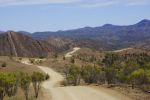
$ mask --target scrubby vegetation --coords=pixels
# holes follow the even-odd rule
[[[33,63],[31,64],[35,63],[35,59],[29,59],[30,63]]]
[[[107,84],[110,86],[128,86],[134,88],[138,88],[143,90],[146,92],[150,92],[150,57],[148,54],[144,53],[138,53],[127,54],[111,53],[107,53],[103,59],[97,59],[96,57],[92,56],[89,57],[85,56],[80,56],[82,57],[77,56],[77,58],[83,60],[84,57],[84,61],[88,62],[90,63],[86,63],[83,65],[79,66],[74,63],[72,63],[71,65],[67,65],[70,67],[66,67],[65,71],[66,79],[68,84],[79,85],[81,80],[88,84],[94,83],[103,84]]]
[[[74,65],[73,64],[71,65],[66,67],[65,73],[67,81],[67,84],[79,85],[80,84],[80,80],[81,76],[80,78],[81,74],[81,68],[78,67],[80,66]]]
[[[70,62],[74,64],[75,62],[75,61],[74,57],[71,57]]]
[[[3,100],[5,96],[11,97],[16,95],[17,91],[19,87],[23,90],[26,100],[30,99],[28,98],[28,94],[30,89],[29,88],[31,84],[32,81],[33,86],[35,89],[35,96],[37,99],[40,88],[41,82],[45,80],[45,76],[41,73],[37,72],[35,72],[31,75],[26,74],[28,73],[19,72],[3,73],[1,71],[0,76],[0,100]]]
[[[41,82],[45,80],[44,75],[38,72],[34,72],[31,77],[32,79],[32,81],[35,93],[35,98],[39,97],[38,96],[39,91],[41,87]]]

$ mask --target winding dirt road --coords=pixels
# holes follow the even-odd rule
[[[44,82],[43,81],[42,87],[46,89],[47,91],[46,95],[50,95],[51,97],[52,98],[42,99],[45,100],[133,100],[115,91],[104,88],[99,88],[97,89],[93,87],[85,86],[74,86],[60,87],[59,83],[64,80],[64,77],[59,73],[50,68],[42,66],[36,66],[39,68],[44,72],[50,75],[50,79]],[[22,63],[28,64],[30,64],[25,61]]]
[[[73,47],[73,50],[65,54],[66,59],[68,57],[72,57],[72,53],[73,54],[79,50],[81,49],[79,47],[75,47],[74,49]]]
[[[64,79],[62,75],[47,67],[42,66],[38,66],[38,68],[39,68],[46,73],[50,75],[51,79],[47,81],[42,84],[43,87],[49,91],[52,98],[50,99],[53,100],[131,100],[131,99],[115,91],[103,88],[101,89],[96,89],[91,87],[85,86],[73,86],[63,87],[59,87],[59,85],[58,84]]]
[[[123,49],[112,51],[116,53],[124,51],[134,49],[132,48],[125,48]]]

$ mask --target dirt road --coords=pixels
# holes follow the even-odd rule
[[[44,99],[42,100],[131,100],[131,99],[115,91],[109,89],[103,88],[96,88],[88,86],[74,86],[60,87],[59,83],[64,80],[64,77],[59,73],[50,68],[43,66],[36,66],[39,68],[44,72],[50,75],[50,79],[44,82],[43,81],[42,87],[46,89],[47,90],[46,95],[48,96]],[[29,64],[27,60],[25,60],[21,63]],[[48,97],[52,96],[51,97],[51,98]]]
[[[123,49],[113,51],[111,51],[116,53],[120,52],[133,49],[134,48],[127,48]]]
[[[42,84],[42,85],[45,89],[49,90],[51,97],[52,97],[51,100],[131,100],[131,99],[115,91],[103,88],[104,89],[96,89],[91,87],[85,86],[73,86],[63,87],[59,87],[59,85],[58,84],[64,79],[62,75],[47,67],[42,66],[38,66],[38,68],[39,68],[46,73],[50,75],[51,79],[47,81]]]
[[[67,58],[68,57],[72,57],[72,54],[78,51],[79,50],[81,49],[79,47],[75,47],[74,49],[73,47],[73,51],[66,53],[65,57]]]

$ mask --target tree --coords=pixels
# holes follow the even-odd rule
[[[15,74],[13,73],[0,73],[0,87],[4,88],[3,89],[1,89],[1,92],[3,92],[3,90],[4,89],[6,94],[10,97],[15,95],[17,91],[17,86],[18,88],[17,83],[17,79]]]
[[[72,57],[71,57],[70,61],[73,65],[75,63],[75,59]]]
[[[89,65],[85,65],[87,66],[82,66],[82,71],[81,72],[82,78],[83,78],[85,82],[90,84],[91,83],[97,82],[97,80],[98,80],[100,79],[97,79],[101,77],[99,76],[101,71],[100,67],[93,65],[95,66]]]
[[[20,83],[21,87],[24,92],[24,93],[26,100],[28,100],[29,88],[31,80],[31,77],[26,73],[21,73],[20,75],[21,79],[20,77]]]
[[[136,70],[130,74],[129,79],[131,80],[132,88],[134,88],[134,85],[141,85],[145,83],[145,77],[146,79],[145,75],[145,71],[143,69],[139,69],[137,70]]]
[[[32,77],[32,81],[35,93],[35,98],[37,98],[40,90],[42,81],[44,81],[45,78],[43,74],[39,72],[33,72],[32,76],[30,77]]]
[[[65,69],[67,69],[66,74],[66,78],[68,83],[71,84],[75,85],[75,86],[80,84],[80,77],[81,79],[80,75],[81,71],[79,67],[79,66],[76,65],[72,65],[67,68]]]
[[[147,77],[147,81],[149,85],[150,83],[150,69],[145,71]]]
[[[0,87],[0,100],[4,100],[3,99],[5,95],[5,91],[3,87]]]
[[[143,67],[145,69],[150,69],[150,62],[146,63],[145,64]]]
[[[58,54],[56,53],[54,53],[54,58],[57,59],[58,58]]]
[[[4,82],[5,90],[8,96],[10,97],[15,95],[17,91],[17,79],[15,74],[13,73],[7,73],[5,76]]]
[[[127,61],[124,67],[124,74],[128,76],[130,74],[134,71],[138,69],[139,67],[138,63],[136,63],[138,62],[134,60],[130,60],[128,61]]]
[[[50,78],[49,74],[46,74],[45,79],[46,80],[48,80]]]
[[[67,57],[63,56],[63,60],[66,60],[66,58]]]
[[[108,83],[109,84],[114,83],[114,81],[116,74],[116,70],[112,67],[109,67],[105,68],[106,79]]]
[[[127,78],[127,74],[126,76],[122,70],[121,71],[117,71],[116,76],[118,82],[121,83],[125,83],[126,82],[128,77]]]

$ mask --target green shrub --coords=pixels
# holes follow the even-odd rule
[[[75,65],[70,65],[69,67],[68,65],[68,69],[67,67],[65,72],[66,76],[66,79],[68,84],[72,84],[75,85],[75,86],[80,84],[81,72],[81,68],[79,66]]]
[[[26,73],[21,73],[20,76],[20,84],[25,96],[26,100],[28,100],[29,88],[31,81],[31,77]]]
[[[41,82],[45,80],[45,78],[43,74],[39,72],[33,72],[32,76],[30,77],[32,77],[32,81],[35,93],[35,98],[37,98],[40,90],[41,84]]]
[[[92,83],[97,83],[95,82],[99,81],[100,76],[99,76],[101,72],[101,70],[99,66],[85,65],[87,66],[82,66],[82,69],[81,74],[84,81],[89,84]]]

